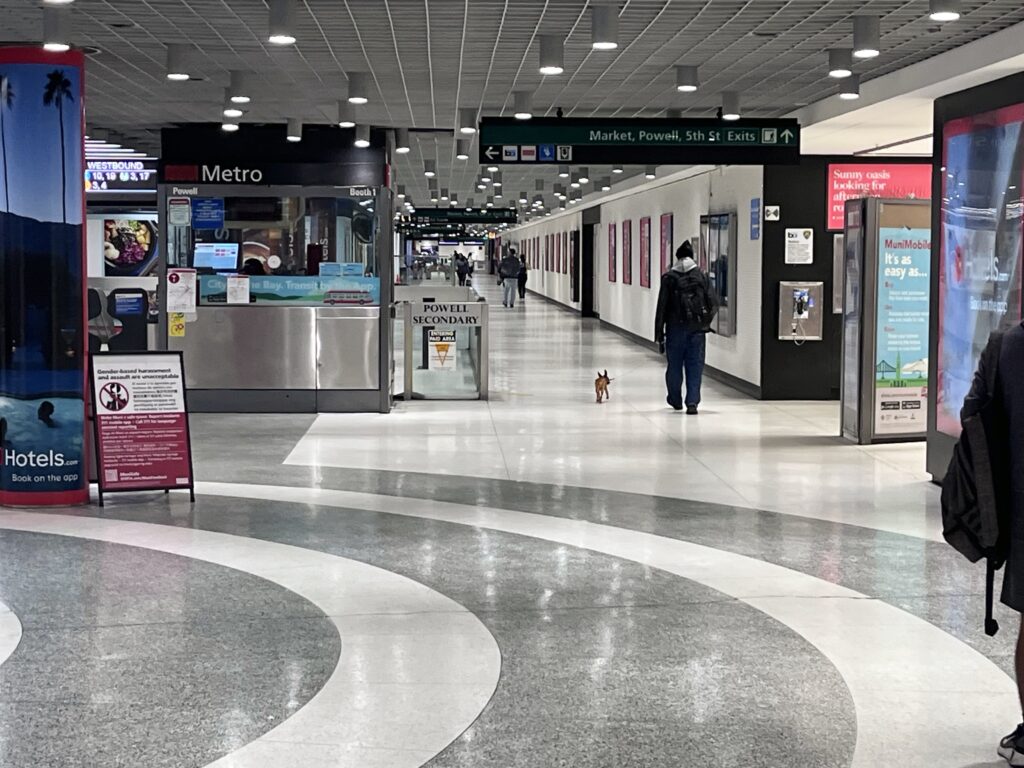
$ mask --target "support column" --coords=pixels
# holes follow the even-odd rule
[[[0,338],[0,504],[37,506],[82,503],[88,501],[86,430],[86,330],[83,166],[84,140],[83,110],[84,58],[80,52],[50,53],[34,47],[0,47]]]

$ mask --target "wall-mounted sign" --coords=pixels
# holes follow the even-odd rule
[[[456,331],[452,330],[443,330],[429,329],[428,334],[429,355],[428,368],[432,370],[456,371],[458,367],[457,362],[457,354]]]
[[[764,220],[767,221],[777,222],[781,220],[781,206],[777,205],[764,205]]]
[[[436,226],[440,224],[489,224],[508,223],[513,224],[517,222],[517,214],[515,208],[476,208],[470,209],[451,207],[445,208],[417,208],[414,214],[402,221],[413,224],[423,224]]]
[[[760,236],[761,220],[761,198],[755,198],[751,200],[750,209],[750,239],[753,241],[759,240]]]
[[[814,259],[813,245],[814,241],[814,233],[812,228],[786,228],[785,233],[785,264],[812,264]]]
[[[482,324],[483,309],[481,303],[441,303],[425,302],[412,305],[412,324],[423,326],[478,326]]]
[[[155,194],[157,183],[157,160],[128,160],[105,159],[101,160],[86,160],[84,177],[87,194],[100,196],[106,194],[124,193],[131,194]]]
[[[931,164],[835,164],[828,167],[828,230],[843,230],[843,220],[846,200],[866,197],[900,199],[931,199],[932,169]]]
[[[725,164],[794,164],[800,161],[800,125],[795,119],[745,120],[726,122],[717,119],[615,118],[536,118],[526,121],[500,117],[483,117],[480,126],[479,158],[481,163],[518,163],[570,158],[573,163],[687,164],[692,163]],[[546,148],[539,159],[537,152],[538,146]]]

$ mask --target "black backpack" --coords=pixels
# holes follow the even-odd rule
[[[1009,524],[1006,519],[1008,504],[1003,480],[1007,478],[1004,452],[989,449],[1004,444],[1006,421],[999,385],[999,361],[1003,334],[994,334],[991,343],[992,364],[986,372],[988,400],[977,412],[964,420],[962,433],[955,446],[947,472],[942,483],[941,503],[944,539],[972,563],[986,558],[986,602],[985,633],[994,637],[1000,626],[992,617],[994,574],[1006,561]]]
[[[710,297],[710,289],[707,283],[707,279],[698,269],[694,269],[689,272],[675,276],[675,282],[674,291],[678,318],[688,326],[696,328],[704,328],[711,324],[714,314],[714,309]]]

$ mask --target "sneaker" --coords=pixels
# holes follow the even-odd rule
[[[668,398],[666,401],[668,405],[676,411],[680,411],[683,410],[683,405],[674,403]]]
[[[686,405],[686,415],[696,415],[698,412],[698,407],[695,405]]]
[[[1001,740],[997,751],[1000,756],[1007,760],[1009,766],[1024,766],[1024,723],[1018,725],[1014,732],[1005,737]]]

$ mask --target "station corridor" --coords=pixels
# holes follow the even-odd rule
[[[477,285],[491,303],[491,391],[489,402],[399,402],[391,415],[192,415],[198,500],[191,506],[185,493],[111,497],[106,508],[0,512],[0,765],[49,766],[463,768],[555,766],[771,766],[779,768],[995,767],[995,743],[1015,718],[1011,630],[989,640],[981,630],[983,574],[941,542],[937,490],[926,481],[921,445],[857,448],[839,439],[836,403],[760,403],[709,381],[700,415],[683,416],[664,405],[662,361],[655,353],[533,296],[512,310],[501,309],[493,277],[478,274]],[[595,404],[592,381],[599,368],[613,377],[610,402]]]

